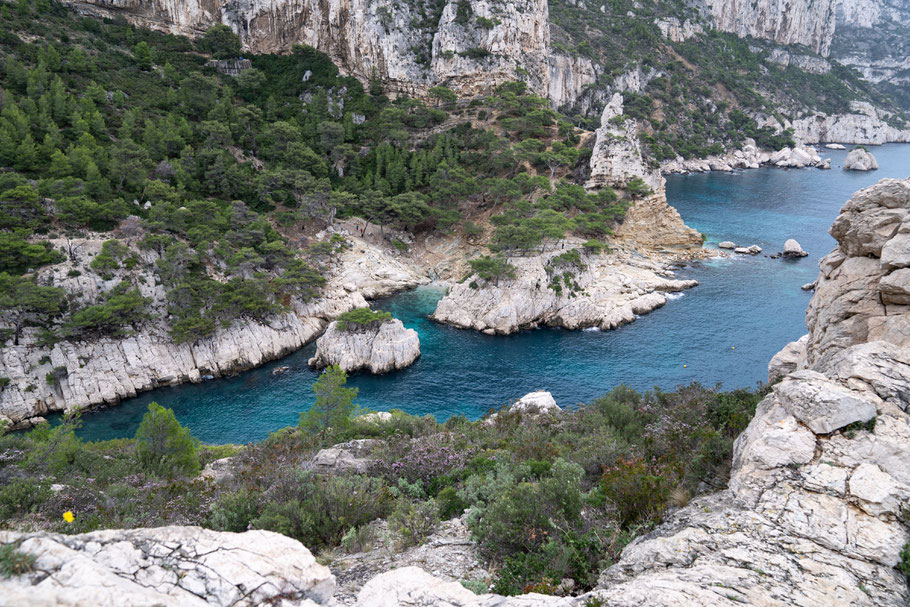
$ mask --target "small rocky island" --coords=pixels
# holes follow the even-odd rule
[[[345,373],[364,369],[374,374],[381,374],[408,367],[421,355],[418,333],[412,329],[406,329],[401,321],[393,318],[389,312],[374,311],[364,306],[347,312],[328,325],[324,334],[318,338],[316,355],[307,362],[317,369],[337,364]]]
[[[856,146],[848,153],[844,162],[844,170],[865,171],[876,170],[879,168],[876,158],[864,146]]]

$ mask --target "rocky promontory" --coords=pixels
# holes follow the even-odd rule
[[[309,360],[309,364],[317,369],[336,364],[346,373],[363,369],[375,374],[380,374],[409,367],[420,355],[420,347],[418,333],[412,329],[406,329],[401,321],[396,319],[375,321],[360,325],[337,320],[330,323],[324,334],[317,339],[317,350],[315,356]]]
[[[629,253],[587,254],[580,256],[581,265],[557,269],[560,282],[553,283],[554,260],[566,250],[559,249],[528,257],[513,257],[508,260],[516,269],[516,278],[483,283],[470,279],[452,286],[437,306],[432,318],[440,322],[487,333],[504,335],[541,325],[578,329],[589,327],[609,330],[634,321],[637,315],[644,314],[664,305],[667,293],[680,291],[696,286],[698,281],[676,279],[662,263]],[[568,241],[568,250],[579,243]],[[564,272],[572,274],[567,285]]]

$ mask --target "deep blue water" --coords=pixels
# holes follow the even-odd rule
[[[817,276],[817,261],[835,246],[827,230],[845,200],[856,190],[886,177],[910,177],[910,145],[890,145],[873,148],[881,169],[866,174],[840,170],[846,152],[828,152],[835,167],[832,171],[761,169],[738,173],[674,176],[668,179],[668,198],[689,225],[705,233],[710,247],[725,239],[746,245],[758,243],[769,253],[781,250],[786,238],[796,238],[811,256],[795,261],[743,256],[694,264],[677,272],[682,277],[694,277],[702,284],[632,324],[610,332],[575,332],[556,329],[540,329],[506,337],[488,336],[432,323],[427,319],[442,291],[424,287],[376,303],[419,332],[423,356],[407,370],[383,376],[355,375],[348,382],[361,390],[357,403],[376,411],[398,408],[414,414],[431,414],[442,420],[460,413],[474,419],[533,390],[550,390],[560,405],[568,406],[592,400],[621,383],[645,390],[656,386],[666,389],[694,381],[731,388],[749,387],[766,378],[768,360],[785,344],[805,333],[805,310],[811,295],[799,289]],[[155,401],[174,410],[179,420],[205,443],[241,443],[265,438],[269,432],[297,422],[299,414],[313,403],[311,386],[317,375],[305,365],[315,348],[313,344],[286,358],[231,378],[152,391],[105,410],[83,416],[82,438],[97,439],[132,436],[149,402]],[[273,367],[290,365],[286,374],[271,376]]]

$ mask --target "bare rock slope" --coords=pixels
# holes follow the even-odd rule
[[[334,604],[335,579],[327,567],[318,564],[308,550],[295,540],[269,531],[250,531],[241,534],[216,532],[193,527],[170,526],[152,529],[98,531],[79,535],[29,534],[0,531],[0,543],[19,542],[19,550],[37,556],[33,573],[3,580],[0,589],[0,606],[9,607],[27,605],[38,607],[91,605],[95,607],[190,607],[221,606],[250,607],[267,604],[309,607]]]

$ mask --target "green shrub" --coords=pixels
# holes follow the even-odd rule
[[[356,308],[340,315],[337,320],[336,328],[341,331],[355,331],[361,329],[372,327],[392,319],[391,313],[379,310],[375,311],[367,307]]]
[[[330,429],[337,433],[347,430],[351,424],[351,420],[356,410],[353,400],[357,396],[358,388],[346,388],[347,375],[336,364],[326,368],[312,387],[315,394],[315,401],[310,409],[300,414],[299,425],[302,432],[306,434],[319,434],[324,436]]]
[[[189,429],[180,425],[171,409],[165,408],[153,402],[149,404],[148,411],[144,416],[136,433],[136,457],[140,467],[148,472],[161,476],[171,476],[176,474],[193,475],[199,473],[198,441],[192,437]]]
[[[226,531],[239,532],[246,531],[253,520],[257,518],[260,511],[256,496],[245,490],[222,493],[212,507],[210,515],[210,522],[213,528]]]
[[[399,534],[404,548],[422,544],[429,536],[438,524],[440,519],[438,508],[434,500],[414,502],[402,501],[392,516],[390,521],[393,529]]]
[[[672,486],[659,470],[655,470],[640,458],[630,460],[618,460],[614,466],[605,469],[601,482],[600,488],[607,501],[615,507],[621,526],[626,527],[642,522],[658,521],[667,504]]]
[[[900,561],[897,566],[899,570],[907,577],[908,582],[910,582],[910,541],[903,546],[903,547],[900,553]]]
[[[45,482],[34,479],[17,479],[0,488],[0,521],[8,521],[15,516],[33,512],[43,504],[51,495],[49,487]]]
[[[462,514],[469,504],[459,497],[455,487],[450,486],[444,488],[438,493],[436,498],[438,506],[439,515],[442,520],[447,520],[458,517]]]
[[[312,550],[338,545],[346,533],[353,527],[358,527],[389,514],[393,501],[387,486],[380,479],[357,476],[340,476],[325,478],[317,478],[307,473],[301,473],[296,480],[295,486],[286,500],[270,499],[259,516],[252,524],[256,528],[272,530],[297,539]]]
[[[0,578],[6,578],[27,573],[33,570],[36,559],[35,555],[25,553],[20,551],[16,543],[0,544]]]

